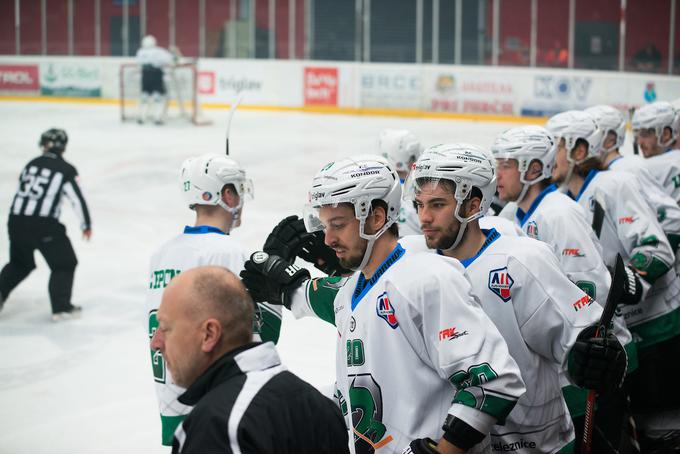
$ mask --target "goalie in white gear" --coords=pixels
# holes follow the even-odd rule
[[[340,289],[336,285],[331,298],[318,306],[308,305],[304,299],[290,308],[296,316],[318,316],[335,325],[339,335],[336,355],[337,397],[353,436],[352,451],[358,453],[401,453],[405,448],[414,452],[458,452],[476,447],[497,421],[503,421],[524,391],[519,371],[498,331],[473,298],[459,262],[429,253],[419,253],[404,249],[398,242],[395,226],[402,194],[399,178],[388,162],[379,156],[362,155],[327,164],[314,178],[305,217],[309,231],[324,229],[326,244],[334,249],[343,267],[357,270]],[[254,298],[259,299],[260,285],[253,285],[254,280],[266,285],[294,270],[284,263],[285,273],[272,276],[270,264],[281,270],[279,257],[269,256],[263,266],[255,260],[255,253],[242,276]],[[307,280],[310,274],[298,268],[295,274]]]
[[[499,198],[509,203],[506,209],[510,210],[515,223],[529,236],[547,244],[558,259],[561,268],[568,278],[601,304],[605,303],[612,281],[602,258],[602,248],[580,205],[558,190],[550,181],[558,147],[554,138],[545,128],[537,126],[523,126],[510,129],[498,136],[491,150],[496,160]],[[601,402],[594,422],[614,447],[629,440],[623,436],[621,427],[626,425],[626,414],[619,406],[628,397],[622,391],[608,397],[606,402]],[[563,392],[574,422],[577,440],[581,439],[587,391],[568,384],[563,378]],[[615,333],[627,352],[629,374],[637,368],[637,358],[635,345],[622,317],[614,316]],[[595,436],[596,447],[603,442]]]
[[[600,239],[606,264],[612,266],[618,252],[627,263],[628,280],[619,310],[637,341],[639,369],[631,378],[629,388],[633,410],[640,428],[648,436],[663,436],[665,428],[658,419],[662,412],[670,416],[670,428],[676,428],[680,422],[680,391],[662,386],[661,378],[680,374],[680,368],[675,361],[669,360],[680,355],[680,281],[672,268],[675,258],[671,247],[654,213],[641,195],[642,190],[637,179],[624,172],[601,171],[601,147],[603,132],[589,113],[571,111],[559,114],[550,119],[547,126],[559,143],[553,178],[569,189],[568,194],[584,208],[587,218],[592,222],[599,205],[603,211]],[[578,166],[570,166],[570,162],[579,162]]]
[[[647,160],[647,167],[652,174],[663,187],[666,192],[680,205],[680,150],[675,147],[680,120],[680,112],[675,110],[669,102],[656,102],[641,107],[635,111],[632,121],[632,127],[636,142],[643,155]]]
[[[174,64],[176,58],[169,51],[157,45],[155,37],[148,35],[142,39],[142,44],[136,55],[137,61],[141,67],[141,93],[140,97],[138,123],[144,123],[151,116],[156,124],[162,124],[165,116],[167,99],[166,96],[167,91],[164,79],[164,68],[168,67]]]
[[[234,273],[240,273],[248,256],[247,251],[229,235],[232,230],[240,225],[244,199],[253,198],[253,185],[237,162],[223,155],[205,155],[188,159],[181,166],[180,183],[187,206],[196,212],[195,226],[185,226],[183,233],[166,242],[155,251],[150,260],[150,281],[146,296],[146,324],[150,341],[157,327],[156,313],[161,301],[163,291],[173,277],[185,270],[200,266],[213,265],[225,267]],[[191,409],[178,402],[177,397],[183,393],[184,389],[174,384],[160,352],[150,349],[152,366],[159,404],[162,427],[162,441],[164,445],[171,445],[174,431]],[[278,341],[281,322],[281,306],[272,306],[261,303],[255,310],[254,332],[264,340]]]
[[[413,133],[407,130],[395,129],[386,129],[380,132],[378,143],[378,152],[384,157],[392,161],[402,184],[404,183],[410,172],[412,166],[416,161],[422,150],[421,143]],[[399,229],[399,237],[421,233],[417,214],[412,204],[402,204],[397,221]]]

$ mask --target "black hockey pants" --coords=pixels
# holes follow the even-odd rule
[[[53,313],[67,311],[71,306],[71,297],[74,274],[77,263],[76,256],[64,226],[54,219],[22,216],[11,216],[8,225],[8,230],[10,242],[10,260],[0,272],[0,293],[6,299],[14,288],[29,275],[36,266],[34,259],[34,250],[39,250],[51,269],[51,274],[48,287]]]

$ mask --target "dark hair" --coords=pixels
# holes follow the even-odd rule
[[[602,170],[602,163],[598,157],[592,157],[586,159],[581,163],[574,166],[574,173],[581,177],[585,177],[594,169],[598,170]],[[574,148],[575,149],[582,145],[586,147],[586,153],[589,147],[589,143],[584,139],[581,138],[577,139]]]

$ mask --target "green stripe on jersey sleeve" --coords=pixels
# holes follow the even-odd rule
[[[335,325],[335,318],[334,303],[335,297],[347,280],[347,278],[341,277],[326,277],[322,278],[315,278],[309,283],[307,296],[309,305],[317,316],[328,323]]]

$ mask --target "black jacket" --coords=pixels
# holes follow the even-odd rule
[[[192,454],[229,453],[275,453],[279,454],[330,453],[348,453],[348,431],[339,409],[333,401],[325,397],[313,387],[285,369],[281,364],[274,345],[270,342],[249,344],[226,354],[208,368],[178,399],[182,403],[195,406],[174,435],[172,453]]]

